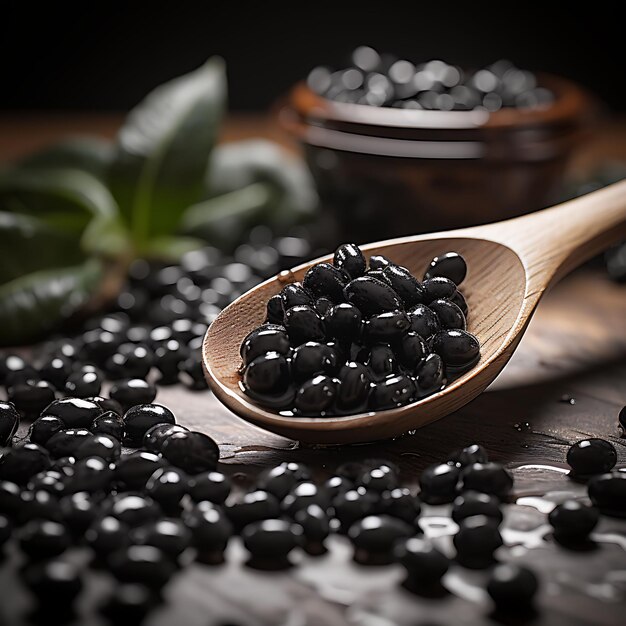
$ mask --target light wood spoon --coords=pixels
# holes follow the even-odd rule
[[[477,365],[439,392],[409,405],[393,409],[341,417],[310,418],[281,416],[254,404],[240,389],[240,343],[247,333],[264,321],[267,300],[289,283],[302,280],[307,269],[316,262],[332,260],[330,255],[302,265],[266,281],[243,295],[222,311],[210,327],[204,340],[203,359],[208,381],[216,397],[241,418],[286,437],[310,443],[335,444],[366,442],[393,437],[425,425],[449,414],[471,401],[493,381],[512,355],[526,329],[539,300],[548,287],[569,271],[626,236],[626,180],[601,190],[549,209],[498,223],[446,232],[407,237],[364,245],[362,249],[366,255],[382,254],[421,277],[432,257],[450,251],[456,251],[465,257],[469,272],[461,288],[469,307],[468,330],[479,338],[481,346],[481,358]]]

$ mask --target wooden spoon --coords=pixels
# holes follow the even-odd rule
[[[208,381],[216,397],[241,418],[286,437],[310,443],[337,444],[367,442],[396,436],[446,416],[471,401],[493,381],[513,354],[541,297],[548,287],[569,271],[626,236],[626,180],[601,190],[549,209],[498,223],[446,232],[407,237],[369,244],[361,247],[366,255],[382,254],[421,277],[432,257],[454,250],[465,257],[469,272],[461,288],[469,307],[468,330],[478,337],[481,345],[481,357],[478,364],[440,392],[404,407],[341,417],[309,418],[280,416],[255,404],[239,389],[240,343],[247,333],[264,321],[266,301],[289,283],[302,280],[307,269],[317,262],[332,260],[330,255],[302,265],[266,281],[240,297],[220,313],[207,332],[203,348],[203,359]]]

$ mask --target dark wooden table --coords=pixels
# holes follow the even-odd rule
[[[619,463],[626,464],[626,440],[618,438],[617,414],[626,401],[626,287],[609,282],[601,267],[590,265],[569,276],[544,298],[515,356],[491,387],[471,404],[444,419],[398,439],[365,446],[318,448],[305,447],[246,424],[220,405],[209,392],[190,392],[179,386],[160,388],[156,401],[173,408],[182,424],[208,433],[220,443],[223,469],[244,486],[263,468],[285,460],[303,461],[313,467],[319,479],[330,474],[340,462],[382,456],[399,464],[403,483],[415,489],[420,471],[430,463],[444,459],[455,449],[476,441],[486,447],[492,460],[506,463],[516,477],[514,500],[507,508],[500,559],[528,563],[543,581],[535,615],[506,617],[493,615],[483,590],[485,574],[454,566],[445,579],[450,593],[441,598],[423,598],[410,593],[399,585],[403,575],[397,566],[365,567],[354,565],[348,543],[341,537],[333,539],[330,552],[321,557],[300,557],[301,565],[285,572],[260,572],[245,566],[243,549],[234,541],[226,564],[214,567],[192,565],[166,588],[167,603],[148,620],[149,625],[211,625],[220,623],[290,625],[375,625],[530,623],[534,625],[622,624],[626,607],[626,521],[603,517],[588,551],[567,550],[555,543],[546,531],[545,503],[585,495],[585,487],[568,479],[563,466],[568,445],[589,435],[611,440],[618,450]],[[12,158],[70,130],[111,135],[120,123],[117,116],[48,117],[0,117],[0,161]],[[574,163],[575,170],[584,171],[606,157],[626,161],[626,125],[609,126]],[[0,563],[0,624],[17,624],[30,599]],[[226,127],[226,139],[260,134],[285,141],[274,126],[258,118],[233,119]],[[447,550],[453,528],[441,518],[446,507],[426,507],[426,533]],[[103,623],[85,607],[107,587],[106,575],[99,575],[76,623]]]

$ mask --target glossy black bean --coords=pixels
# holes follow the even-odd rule
[[[174,433],[165,439],[161,451],[162,456],[166,461],[190,474],[197,474],[201,472],[214,470],[218,462],[220,453],[218,445],[211,437],[203,433],[187,431]]]
[[[403,488],[397,487],[382,493],[380,502],[381,510],[384,514],[401,519],[410,524],[416,525],[421,511],[421,506],[419,498],[413,495],[408,488]],[[371,470],[373,471],[381,471],[380,470]]]
[[[240,494],[231,502],[225,507],[225,512],[235,529],[239,530],[250,523],[264,519],[270,519],[280,516],[280,507],[279,500],[271,493],[261,490],[257,490],[243,494]]]
[[[383,255],[372,255],[369,259],[369,266],[370,270],[384,270],[387,266],[392,265],[391,261]]]
[[[606,473],[614,467],[617,461],[617,453],[615,447],[609,442],[605,440],[597,438],[589,438],[577,442],[570,447],[567,453],[567,462],[570,466],[574,474],[581,476]]]
[[[348,535],[355,547],[355,560],[363,562],[370,562],[373,556],[378,565],[384,562],[392,563],[393,558],[393,548],[396,543],[413,535],[415,531],[413,527],[400,519],[383,514],[369,516],[355,522],[348,531]]]
[[[453,538],[453,542],[457,552],[456,560],[463,566],[474,569],[481,569],[487,567],[493,563],[495,550],[503,544],[502,538],[494,519],[481,515],[476,515],[460,520],[459,530]]]
[[[140,445],[147,431],[159,424],[175,424],[176,420],[174,414],[168,408],[158,404],[143,404],[134,406],[128,409],[124,415],[124,422],[125,434],[130,444],[136,445]]]
[[[44,448],[34,443],[25,443],[25,444],[11,448],[0,450],[0,479],[13,482],[22,485],[26,484],[30,478],[36,474],[49,468],[51,464],[50,456]]]
[[[242,343],[241,354],[244,365],[247,365],[255,359],[269,352],[275,352],[282,355],[288,355],[290,348],[289,338],[284,328],[264,328],[262,327],[255,332],[249,334]]]
[[[121,457],[115,469],[115,480],[124,486],[129,489],[143,489],[147,481],[156,470],[166,466],[166,461],[156,454],[148,451],[139,450]]]
[[[398,478],[396,474],[387,467],[375,467],[377,468],[368,469],[358,477],[355,484],[358,487],[362,486],[366,489],[380,493],[398,488]]]
[[[9,402],[0,401],[0,447],[10,445],[14,434],[19,426],[20,421],[20,417],[19,413],[13,404]]]
[[[149,429],[145,434],[142,442],[143,448],[151,452],[160,453],[162,449],[163,444],[168,437],[177,432],[186,432],[189,430],[185,427],[177,424],[170,424],[164,423],[162,424],[158,424]]]
[[[100,508],[93,495],[87,492],[78,492],[62,497],[59,502],[59,506],[63,522],[77,535],[82,535],[87,528],[93,523],[99,514]]]
[[[410,321],[410,330],[420,335],[423,339],[427,339],[434,334],[441,330],[441,326],[438,318],[434,312],[425,304],[419,304],[409,310],[408,314]]]
[[[120,441],[110,435],[97,434],[84,439],[77,448],[73,456],[77,459],[81,459],[93,456],[101,458],[108,462],[113,462],[120,457],[122,450]]]
[[[301,381],[311,378],[315,375],[324,373],[329,374],[335,374],[340,364],[339,356],[336,350],[326,344],[315,342],[308,342],[299,346],[293,353],[291,365],[291,372],[294,378]]]
[[[293,283],[288,285],[287,285],[281,290],[280,295],[283,301],[283,309],[286,311],[294,306],[303,305],[307,305],[314,306],[314,296],[299,283]]]
[[[72,362],[69,358],[62,356],[57,356],[53,355],[46,359],[39,369],[39,375],[41,379],[50,382],[58,391],[63,389],[66,381],[72,372]]]
[[[96,456],[92,456],[75,461],[74,467],[74,474],[66,482],[66,492],[79,492],[83,491],[91,493],[108,490],[109,486],[113,479],[114,473],[108,461]]]
[[[398,375],[386,379],[375,384],[370,395],[370,404],[373,410],[383,410],[403,406],[411,402],[415,395],[416,391],[415,386],[412,380],[406,376],[402,375]]]
[[[48,440],[57,432],[65,428],[65,424],[57,417],[44,415],[32,423],[29,429],[28,437],[31,442],[45,447]]]
[[[0,514],[5,515],[11,518],[17,516],[21,507],[22,503],[20,496],[20,486],[12,481],[0,480]]]
[[[229,478],[220,472],[214,471],[206,471],[198,474],[190,478],[188,488],[189,495],[195,502],[208,501],[217,504],[223,504],[228,497],[231,491],[231,482]]]
[[[411,587],[424,588],[437,586],[450,567],[450,561],[447,556],[425,539],[418,537],[412,537],[398,543],[394,548],[395,559],[404,567],[408,575],[407,583]]]
[[[138,583],[123,583],[117,585],[108,597],[100,610],[113,624],[120,623],[139,624],[143,622],[145,617],[157,606],[159,601],[158,594],[145,585]]]
[[[306,272],[303,282],[303,287],[311,293],[315,298],[326,297],[334,302],[340,302],[344,300],[344,295],[343,290],[349,279],[345,272],[331,264],[322,262],[314,265]]]
[[[189,355],[188,347],[175,339],[171,339],[156,348],[155,353],[155,365],[160,374],[158,381],[161,385],[177,384],[180,369],[180,365]]]
[[[426,280],[422,283],[422,288],[424,293],[423,302],[428,305],[435,300],[441,299],[452,300],[454,296],[458,293],[456,285],[450,280],[444,277],[437,276]]]
[[[113,385],[110,390],[110,396],[120,404],[125,411],[133,406],[152,403],[156,396],[156,386],[140,378],[130,378],[132,379],[123,380]]]
[[[418,363],[414,370],[416,388],[418,397],[425,397],[440,390],[444,387],[446,382],[444,365],[443,361],[439,355],[433,353],[426,356],[422,361]]]
[[[276,294],[268,300],[266,307],[266,322],[276,324],[283,324],[284,320],[283,300],[280,294]]]
[[[427,346],[421,335],[412,331],[399,338],[395,345],[398,358],[402,364],[413,371],[426,357],[430,353]]]
[[[371,387],[372,377],[368,368],[364,364],[349,361],[339,370],[338,379],[341,381],[336,398],[337,408],[341,411],[362,408],[366,407]]]
[[[165,507],[170,508],[178,505],[180,501],[190,490],[190,480],[187,474],[183,471],[177,468],[171,467],[163,467],[158,469],[148,478],[145,488],[145,493]]]
[[[86,398],[99,395],[103,380],[96,371],[79,371],[71,373],[67,380],[64,389],[66,395],[78,398]]]
[[[378,280],[390,286],[392,285],[388,277],[384,272],[384,269],[378,269],[376,270],[369,270],[363,275],[366,277],[373,278]]]
[[[363,275],[366,269],[366,261],[361,249],[355,244],[350,243],[339,246],[335,252],[333,260],[334,265],[348,274],[351,279],[353,279]]]
[[[360,337],[362,326],[362,315],[359,309],[351,303],[340,303],[335,305],[329,310],[324,319],[325,323],[325,327],[328,337],[338,340],[340,342],[348,342],[356,339]]]
[[[114,354],[121,343],[121,336],[101,329],[95,329],[85,332],[82,337],[84,350],[88,358],[94,362],[101,365],[105,363],[108,358]]]
[[[326,297],[321,297],[316,299],[315,304],[315,309],[319,315],[323,318],[328,314],[333,305],[332,301]]]
[[[244,371],[243,378],[243,382],[245,387],[256,393],[265,394],[279,394],[285,391],[290,383],[290,374],[289,367],[286,357],[276,352],[267,352],[248,363]]]
[[[112,498],[108,505],[104,510],[105,515],[109,515],[114,517],[124,524],[130,527],[136,527],[148,523],[161,516],[161,508],[151,497],[134,492],[120,492]]]
[[[463,257],[459,254],[455,252],[450,252],[434,257],[430,263],[424,275],[424,280],[438,276],[441,276],[449,279],[457,286],[461,284],[465,278],[467,271],[467,266]]]
[[[472,444],[454,452],[451,456],[449,460],[453,462],[458,466],[463,467],[476,463],[488,463],[488,454],[484,447],[479,444]]]
[[[312,482],[301,482],[294,486],[281,503],[281,509],[287,515],[293,518],[296,512],[305,508],[312,504],[316,504],[327,511],[331,503],[331,499],[329,493],[325,490],[323,486],[319,486]]]
[[[96,417],[103,413],[102,407],[90,400],[75,398],[65,398],[55,401],[48,405],[41,414],[57,417],[63,421],[67,428],[89,428]]]
[[[7,393],[8,401],[13,404],[20,414],[31,419],[39,415],[49,404],[55,400],[55,390],[51,383],[41,380],[28,380],[18,383],[7,389]]]
[[[313,550],[316,545],[319,549],[330,533],[330,525],[328,515],[325,509],[316,504],[311,504],[303,508],[296,512],[294,516],[294,521],[302,528],[304,541],[308,547],[307,551]]]
[[[498,564],[491,572],[486,588],[487,592],[495,604],[498,611],[504,613],[510,613],[520,616],[520,610],[528,608],[532,603],[534,597],[539,587],[539,583],[535,574],[528,568],[512,563]]]
[[[429,308],[436,314],[440,322],[441,327],[445,329],[455,329],[466,330],[466,322],[465,317],[459,307],[448,300],[442,299],[432,301],[429,305]]]
[[[281,501],[298,483],[309,481],[313,478],[308,467],[299,463],[291,462],[284,462],[263,472],[259,476],[256,482],[256,487],[261,490],[271,493]]]
[[[69,561],[60,558],[44,561],[26,569],[24,575],[24,580],[39,604],[45,610],[54,610],[55,615],[62,620],[69,614],[71,615],[70,607],[82,590],[83,586],[82,577],[77,566]]]
[[[107,411],[94,419],[90,428],[91,432],[95,435],[108,435],[120,441],[122,441],[124,437],[124,422],[121,416],[111,411]]]
[[[172,518],[162,518],[136,528],[131,531],[131,543],[138,545],[148,545],[158,548],[172,559],[176,559],[181,553],[191,545],[192,537],[192,533],[180,519]]]
[[[287,310],[285,314],[285,324],[289,338],[293,346],[297,346],[309,341],[324,341],[326,334],[324,323],[322,319],[312,306],[304,305],[298,305]]]
[[[404,311],[389,311],[370,317],[363,326],[363,340],[367,343],[392,342],[400,339],[408,330],[410,326],[410,321],[407,315]]]
[[[168,556],[160,549],[149,545],[131,545],[112,554],[108,560],[110,570],[117,579],[123,582],[138,582],[146,585],[154,589],[159,589],[165,585],[176,572],[176,566]]]
[[[419,480],[421,490],[419,495],[422,500],[430,504],[442,504],[452,502],[456,496],[457,490],[457,485],[461,472],[459,468],[453,465],[443,463],[432,465],[426,468],[422,473]]]
[[[130,542],[130,526],[113,515],[107,515],[95,520],[85,532],[85,539],[88,545],[94,550],[97,555],[104,556],[126,545]]]
[[[61,521],[61,513],[59,507],[59,502],[56,495],[44,490],[36,491],[21,491],[20,496],[20,502],[16,516],[18,523],[24,524],[31,520],[40,519],[47,519],[57,521]]]
[[[492,519],[499,525],[503,518],[503,514],[500,508],[500,500],[495,496],[490,494],[474,491],[466,491],[455,498],[452,509],[451,515],[453,520],[458,524],[464,519],[476,515],[481,515]]]
[[[559,541],[566,542],[579,542],[587,539],[590,533],[596,526],[599,520],[599,514],[598,509],[576,500],[568,500],[556,506],[549,514],[548,520],[554,529],[555,536]]]
[[[347,531],[354,522],[378,511],[380,507],[380,494],[362,488],[352,489],[340,493],[332,499],[332,505],[335,513],[335,517],[339,520],[343,531]]]
[[[301,543],[303,532],[302,528],[296,524],[280,519],[267,519],[250,524],[243,529],[242,536],[244,545],[255,558],[265,559],[269,558],[281,561],[286,558],[289,553]]]
[[[294,401],[294,408],[301,414],[307,416],[315,416],[324,414],[332,405],[335,400],[340,382],[338,379],[323,375],[318,375],[305,382],[297,389]]]
[[[19,383],[22,383],[30,379],[37,379],[38,375],[35,369],[19,356],[12,354],[0,357],[0,383],[6,387],[10,387]]]
[[[460,488],[464,490],[471,490],[491,494],[502,499],[506,497],[510,492],[513,486],[513,478],[510,472],[501,464],[493,462],[485,463],[474,463],[464,468],[460,477]]]
[[[235,511],[231,509],[225,513],[221,508],[209,502],[205,501],[185,513],[184,520],[187,527],[191,530],[194,544],[198,551],[201,560],[215,553],[221,554],[226,548],[229,540],[233,533],[233,524],[229,518],[232,514],[242,529],[247,523],[247,519],[254,520],[263,519],[264,515],[252,510],[255,505],[251,502],[246,512],[242,509]],[[275,509],[278,509],[278,504],[275,500]]]
[[[357,307],[366,318],[382,312],[403,309],[403,304],[398,294],[388,285],[374,278],[363,276],[351,281],[345,288],[344,293],[346,300]]]
[[[91,437],[92,433],[85,428],[65,428],[52,435],[47,441],[45,446],[52,457],[57,458],[73,456],[78,448],[83,442],[87,438]]]
[[[447,367],[462,369],[467,368],[475,364],[480,355],[480,345],[477,338],[473,335],[466,331],[457,329],[449,329],[440,331],[433,336],[432,347],[433,351],[441,356]]]
[[[592,503],[599,508],[602,513],[617,517],[626,517],[626,472],[614,471],[609,473],[598,475],[591,478],[588,484],[588,489],[589,497]]]
[[[424,301],[424,293],[421,284],[410,272],[407,268],[395,265],[390,265],[383,270],[394,291],[395,291],[403,302],[406,308],[412,307]]]
[[[19,531],[19,541],[21,550],[29,559],[34,560],[48,559],[52,557],[57,556],[66,550],[71,545],[71,537],[66,527],[61,523],[54,521],[37,519],[29,522]]]
[[[391,347],[386,344],[376,344],[370,348],[367,364],[374,380],[378,381],[382,381],[398,371],[398,366],[395,354]]]

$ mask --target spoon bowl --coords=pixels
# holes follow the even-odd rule
[[[459,230],[390,240],[360,246],[366,256],[381,254],[406,267],[416,276],[421,276],[433,257],[449,251],[457,251],[467,260],[468,273],[461,287],[469,308],[468,330],[479,339],[482,354],[478,363],[439,392],[403,407],[353,415],[321,418],[282,416],[255,404],[243,391],[240,384],[240,344],[249,331],[263,323],[268,299],[289,283],[302,280],[309,267],[322,261],[332,261],[332,255],[317,259],[271,278],[243,295],[222,311],[209,328],[203,346],[203,360],[208,381],[215,395],[232,411],[247,421],[278,434],[307,443],[326,444],[362,443],[393,437],[418,428],[452,413],[479,395],[495,378],[510,358],[522,337],[540,298],[547,288],[563,274],[626,235],[626,180],[597,192],[540,212],[499,223]]]

